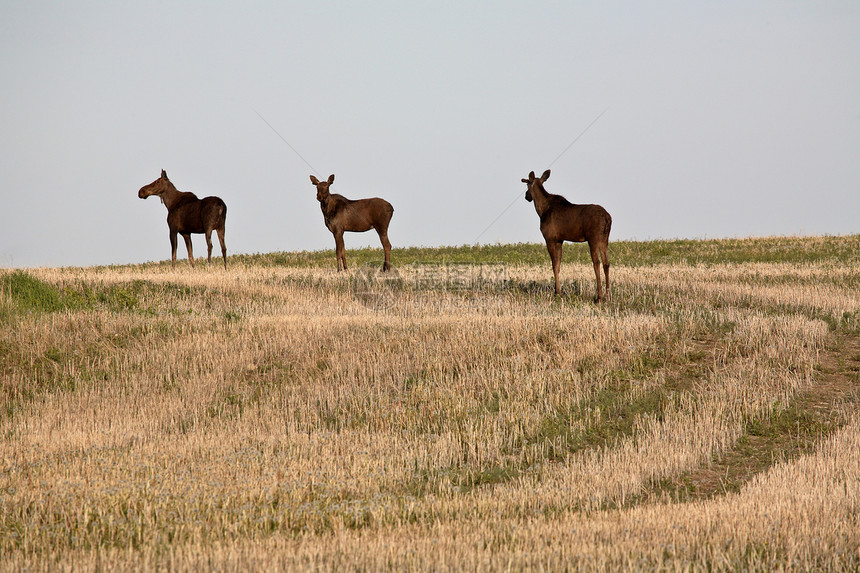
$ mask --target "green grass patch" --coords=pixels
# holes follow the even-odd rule
[[[13,272],[0,275],[0,290],[3,294],[7,316],[22,312],[43,313],[55,312],[78,307],[78,301],[76,297],[61,290],[57,287],[41,280],[24,271],[17,270]]]
[[[523,447],[546,444],[547,458],[554,461],[562,461],[569,456],[585,449],[598,449],[608,447],[619,440],[633,435],[638,421],[644,416],[651,416],[660,419],[670,397],[663,389],[657,389],[634,396],[631,392],[630,382],[616,380],[599,391],[591,398],[571,406],[567,409],[550,414],[541,421],[536,432],[526,436]],[[595,421],[587,424],[583,430],[575,429],[577,420]]]
[[[24,271],[19,270],[0,275],[0,323],[6,322],[21,314],[41,314],[66,311],[105,310],[114,313],[132,311],[153,313],[157,310],[150,305],[146,308],[141,300],[145,298],[155,299],[159,302],[166,298],[187,299],[198,294],[205,294],[206,288],[167,283],[161,284],[143,280],[135,280],[124,283],[109,284],[86,282],[79,282],[64,286],[50,284]],[[239,319],[236,313],[225,317],[228,321]],[[168,310],[176,310],[175,305],[169,305]]]
[[[429,494],[438,494],[453,488],[462,493],[479,487],[501,483],[517,478],[534,465],[547,461],[562,462],[570,456],[584,450],[609,448],[619,440],[634,435],[638,422],[647,415],[659,420],[671,397],[665,390],[660,389],[633,395],[630,381],[613,379],[610,384],[588,399],[548,414],[540,421],[534,431],[527,433],[504,454],[509,463],[484,467],[470,466],[467,460],[453,466],[431,470],[416,470],[412,480],[404,486],[409,494],[418,497]],[[493,416],[501,409],[499,404],[500,396],[495,392],[483,406],[483,414]],[[579,430],[582,424],[576,422],[585,422],[585,429]]]

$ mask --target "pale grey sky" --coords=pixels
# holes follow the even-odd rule
[[[520,242],[542,242],[537,217],[520,181],[531,169],[541,173],[602,111],[606,112],[553,166],[547,189],[578,203],[601,203],[614,216],[612,239],[687,238],[860,233],[860,2],[729,1],[725,2],[323,2],[26,2],[0,1],[0,267],[119,264],[170,258],[165,209],[157,199],[138,200],[137,190],[165,170],[180,190],[222,197],[228,205],[227,240],[229,253],[333,249],[308,177],[313,171],[257,116],[258,112],[324,177],[336,173],[333,190],[351,198],[382,195],[396,207],[389,234],[394,247]],[[347,248],[378,244],[375,234],[347,234]],[[206,252],[202,236],[194,236],[196,255]],[[513,200],[515,204],[487,229]]]

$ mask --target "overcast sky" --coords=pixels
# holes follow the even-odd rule
[[[334,240],[324,225],[309,175],[337,175],[332,190],[351,198],[382,196],[396,207],[389,234],[394,247],[542,241],[533,205],[523,199],[522,177],[553,167],[547,189],[575,203],[601,203],[613,216],[612,239],[699,238],[860,233],[860,1],[592,2],[387,2],[85,2],[0,1],[0,266],[13,267],[135,263],[170,258],[165,208],[157,199],[139,200],[136,191],[166,170],[179,190],[222,197],[228,205],[227,244],[229,253],[332,249]],[[346,234],[346,248],[379,244],[374,233]],[[196,255],[205,254],[203,237],[194,238]]]

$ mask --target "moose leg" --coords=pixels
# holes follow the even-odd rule
[[[546,242],[548,251],[551,258],[555,284],[555,294],[558,295],[561,293],[560,288],[559,276],[560,270],[560,265],[562,257],[562,248],[563,242],[547,240]]]
[[[212,243],[211,238],[212,230],[208,228],[205,232],[205,236],[207,247],[207,266],[211,266]]]
[[[609,272],[610,264],[608,256],[608,243],[602,243],[599,248],[602,260],[603,260],[603,266],[605,277],[605,294],[606,300],[610,300],[610,291]]]
[[[225,271],[227,267],[227,258],[225,240],[225,229],[222,227],[216,229],[218,236],[221,248],[224,265]]]
[[[387,231],[380,231],[379,235],[384,251],[384,257],[383,272],[386,272],[390,270],[390,255],[391,245],[387,235]]]
[[[594,301],[598,303],[602,301],[601,280],[600,269],[600,262],[598,246],[596,243],[589,243],[590,253],[592,259],[596,282],[596,298]]]
[[[335,233],[336,249],[336,256],[338,263],[338,271],[341,271],[341,263],[343,271],[347,270],[347,266],[345,258],[345,249],[344,245],[343,232]]]
[[[193,255],[192,245],[191,238],[190,234],[186,233],[182,233],[187,249],[189,260],[192,267],[195,265]]]
[[[177,231],[170,231],[170,240],[172,257],[171,258],[171,263],[172,267],[175,267],[177,246]]]

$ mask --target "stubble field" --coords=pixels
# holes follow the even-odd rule
[[[231,256],[228,269],[159,263],[95,268],[0,270],[0,569],[5,570],[464,570],[585,570],[860,569],[860,236],[612,243],[612,300],[595,306],[592,270],[583,246],[566,246],[562,296],[552,296],[548,256],[542,245],[393,250],[393,275],[382,277],[364,263],[381,261],[380,251],[346,251],[351,271],[335,273],[333,252]]]

